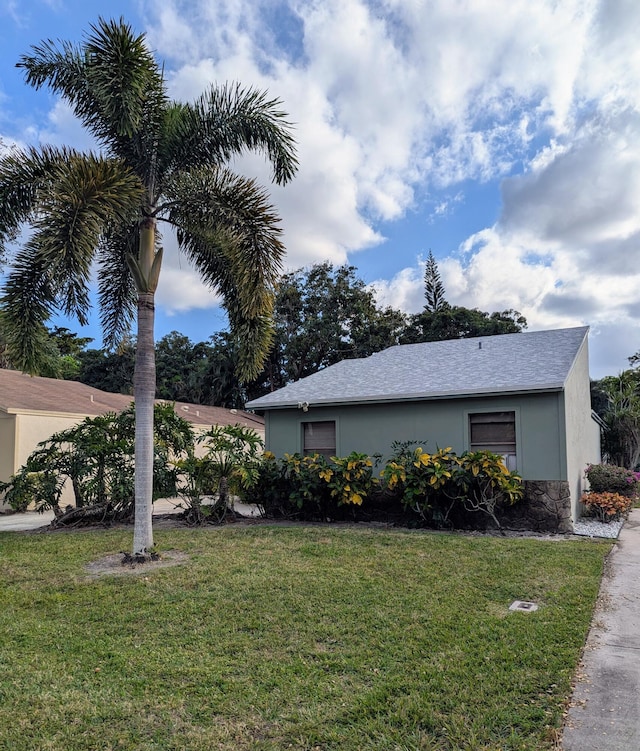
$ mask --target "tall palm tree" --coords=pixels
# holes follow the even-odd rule
[[[235,85],[210,88],[193,105],[168,100],[162,70],[141,36],[123,21],[98,20],[81,45],[46,40],[18,61],[28,83],[38,89],[46,85],[65,100],[100,146],[99,153],[81,153],[73,149],[48,147],[11,151],[0,160],[0,257],[8,257],[5,248],[27,224],[31,232],[14,258],[4,286],[1,312],[13,361],[27,372],[36,371],[45,336],[45,322],[55,309],[74,316],[85,325],[90,305],[89,287],[93,264],[97,264],[99,307],[106,346],[113,346],[129,329],[137,311],[137,345],[134,384],[136,418],[134,555],[146,555],[152,546],[153,407],[155,392],[154,334],[154,298],[163,259],[158,226],[162,221],[175,228],[179,247],[198,270],[204,282],[221,294],[231,326],[241,343],[240,376],[247,379],[257,375],[270,343],[273,293],[284,251],[279,236],[278,220],[262,187],[226,167],[232,156],[256,149],[270,161],[277,184],[289,182],[297,168],[294,139],[279,100],[268,99],[265,93]]]

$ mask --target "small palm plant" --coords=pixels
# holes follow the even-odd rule
[[[239,425],[229,426],[216,425],[198,437],[195,444],[200,447],[197,453],[195,446],[174,464],[182,479],[178,492],[187,505],[185,516],[190,523],[200,524],[211,521],[219,523],[224,520],[235,495],[241,494],[253,487],[259,479],[261,458],[264,445],[262,439],[254,430]],[[205,497],[209,502],[204,504]]]

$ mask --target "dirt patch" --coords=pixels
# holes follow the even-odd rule
[[[165,568],[185,563],[190,559],[186,553],[179,551],[164,551],[159,559],[140,563],[123,563],[124,553],[112,554],[91,562],[84,567],[90,578],[96,578],[105,575],[138,575],[150,573],[158,569]]]

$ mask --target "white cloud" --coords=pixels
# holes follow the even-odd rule
[[[486,0],[481,3],[452,0],[293,0],[143,0],[150,43],[167,62],[166,73],[172,96],[192,100],[214,81],[238,80],[280,96],[296,127],[301,169],[293,185],[271,190],[282,219],[290,269],[322,260],[362,262],[353,255],[383,242],[381,224],[430,211],[440,219],[454,217],[466,206],[466,187],[504,179],[502,214],[494,224],[495,213],[453,253],[438,260],[450,301],[491,311],[515,307],[528,317],[531,327],[593,323],[595,356],[603,359],[625,347],[628,354],[639,348],[632,331],[640,322],[636,269],[640,237],[640,5],[632,0]],[[403,259],[395,276],[375,283],[382,300],[410,311],[422,307],[422,265]],[[192,278],[172,262],[162,300],[168,307],[188,304]],[[52,141],[81,143],[78,128],[59,104],[45,128]],[[268,167],[252,156],[236,165],[268,184]],[[23,136],[41,135],[42,127]]]

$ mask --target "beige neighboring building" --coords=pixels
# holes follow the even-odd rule
[[[128,407],[132,400],[131,396],[106,392],[78,382],[30,376],[16,371],[0,369],[0,481],[6,481],[23,465],[38,443],[45,440],[55,433],[76,425],[87,417],[93,417],[109,412],[118,412]],[[214,425],[240,425],[254,429],[264,440],[264,420],[259,416],[239,410],[177,402],[175,406],[176,412],[196,428],[206,429]]]

